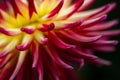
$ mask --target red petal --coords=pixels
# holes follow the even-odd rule
[[[30,35],[25,35],[21,44],[16,46],[16,49],[23,51],[29,48],[30,48],[32,41],[32,36]]]
[[[55,61],[57,65],[61,66],[63,68],[69,69],[73,69],[73,67],[67,64],[63,61],[62,61],[57,52],[53,46],[52,47],[50,43],[49,42],[48,46],[45,47],[45,48],[49,54],[51,58]]]
[[[51,24],[46,25],[48,24],[42,24],[42,26],[40,26],[39,30],[44,32],[47,31],[53,30],[55,26],[54,23],[49,23]]]
[[[66,16],[69,17],[70,16],[79,9],[82,4],[83,4],[84,0],[76,0],[76,1],[73,6],[74,6],[74,9]]]
[[[4,34],[9,36],[13,36],[18,34],[22,32],[21,31],[14,29],[10,29],[4,28],[0,26],[0,32]]]
[[[64,1],[65,0],[61,0],[59,4],[49,13],[48,18],[49,18],[55,15],[59,12],[63,5]]]
[[[68,44],[61,40],[55,33],[49,32],[48,35],[49,39],[51,39],[54,44],[58,47],[64,49],[76,48],[74,47],[76,46],[69,44]]]
[[[21,31],[25,32],[29,34],[30,34],[34,33],[35,29],[34,26],[27,26],[29,27],[25,27],[21,28]]]
[[[91,36],[99,35],[106,36],[114,36],[120,34],[120,30],[111,30],[107,31],[99,31],[84,33]]]
[[[0,2],[0,9],[4,10],[5,12],[7,8],[7,5],[4,3],[6,2]]]
[[[43,80],[43,63],[42,58],[43,60],[42,55],[43,50],[40,45],[39,50],[39,56],[37,65],[37,69],[39,77],[39,80]]]
[[[119,21],[117,20],[112,20],[114,21],[105,22],[96,24],[96,25],[85,28],[84,30],[90,31],[94,31],[105,30],[110,28],[119,23]]]
[[[56,30],[65,29],[72,29],[77,27],[81,25],[83,21],[81,20],[78,21],[70,23],[61,22],[59,23],[55,22],[55,26],[58,26],[54,29]]]
[[[18,14],[22,15],[19,9],[17,3],[16,5],[16,0],[5,0],[8,1],[10,3],[13,8],[15,17],[17,17],[17,13]]]
[[[107,18],[107,15],[102,15],[102,16],[92,19],[87,20],[82,23],[84,24],[81,24],[79,28],[78,29],[78,30],[88,27],[92,26],[98,23],[99,23]]]
[[[34,2],[34,0],[26,0],[28,1],[29,13],[29,17],[31,18],[33,13],[35,13],[33,12],[37,13]]]
[[[96,1],[94,0],[85,0],[83,4],[79,9],[78,12],[79,10],[79,12],[84,10],[90,7],[90,5],[94,3]]]
[[[37,65],[39,56],[39,46],[35,43],[33,41],[32,45],[32,49],[33,61],[32,66],[34,69]]]
[[[60,31],[61,34],[73,40],[80,42],[93,42],[101,38],[101,35],[93,36],[92,37],[88,36],[81,35],[76,33],[72,31],[69,31],[65,30],[67,31],[63,30],[65,31]]]

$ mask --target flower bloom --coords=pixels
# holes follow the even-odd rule
[[[93,64],[98,65],[109,65],[110,63],[109,61],[101,59],[94,55],[93,54],[94,51],[103,51],[110,52],[115,50],[114,45],[118,44],[118,41],[108,39],[112,36],[119,34],[120,32],[119,30],[107,30],[118,23],[118,21],[116,20],[106,22],[102,22],[107,18],[107,13],[111,11],[115,6],[116,4],[115,3],[111,3],[103,6],[96,9],[88,10],[84,11],[96,0],[75,0],[74,2],[71,0],[4,0],[4,2],[0,2],[0,80],[76,80],[72,71],[73,67],[72,67],[71,63],[75,63],[78,65],[78,69],[79,69],[83,66],[85,61],[87,61]]]

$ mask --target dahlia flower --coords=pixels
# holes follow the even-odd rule
[[[119,42],[115,40],[110,40],[110,37],[119,34],[120,32],[119,30],[106,30],[117,24],[118,22],[117,20],[109,21],[108,22],[104,21],[107,17],[107,13],[111,11],[115,6],[116,4],[115,3],[111,3],[95,9],[87,10],[86,9],[90,7],[90,5],[96,0],[74,0],[76,1],[70,0],[5,0],[0,2],[0,80],[77,80],[74,75],[72,63],[78,64],[77,65],[78,69],[81,69],[84,65],[85,61],[86,61],[93,64],[101,66],[102,65],[108,65],[111,63],[108,61],[100,58],[94,55],[94,51],[101,51],[110,52],[115,50],[114,46]]]

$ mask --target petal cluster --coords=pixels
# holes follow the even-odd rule
[[[114,3],[107,4],[101,7],[95,9],[87,10],[86,9],[90,7],[90,5],[96,0],[74,0],[76,1],[70,0],[5,0],[2,2],[0,2],[0,80],[77,80],[73,72],[73,68],[72,63],[78,64],[77,65],[78,69],[81,69],[84,65],[85,61],[86,61],[93,64],[101,66],[102,65],[108,65],[111,63],[108,61],[100,58],[94,55],[94,51],[101,51],[110,52],[115,50],[114,44],[115,45],[119,42],[115,40],[110,40],[111,37],[120,33],[120,30],[107,30],[109,29],[118,23],[118,20],[108,21],[109,22],[103,21],[107,18],[107,14],[113,9],[114,9],[116,4]]]

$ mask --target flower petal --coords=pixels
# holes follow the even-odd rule
[[[65,19],[69,17],[75,13],[83,3],[85,1],[83,0],[76,0],[74,4],[68,8],[61,11],[60,12],[58,15],[57,19],[59,20],[60,19]],[[64,14],[63,15],[63,13],[64,13]]]
[[[63,5],[64,1],[65,0],[61,0],[57,6],[48,14],[47,18],[49,18],[57,14],[57,12],[58,14],[61,9]]]
[[[10,3],[13,8],[15,17],[17,17],[17,13],[18,14],[22,15],[19,9],[17,4],[15,3],[17,3],[16,0],[5,0],[8,1]]]
[[[84,21],[83,24],[80,25],[78,29],[78,30],[90,27],[90,26],[94,26],[95,24],[99,23],[107,18],[107,15],[102,15],[102,16],[95,18]]]
[[[21,44],[16,46],[16,50],[17,49],[22,51],[27,49],[30,48],[32,42],[32,38],[33,39],[31,35],[25,35]]]
[[[70,44],[68,44],[61,40],[55,33],[51,32],[49,32],[48,35],[47,35],[50,40],[52,40],[53,43],[58,47],[62,49],[66,49],[75,48],[75,46]],[[50,36],[50,37],[49,38],[49,36]]]
[[[0,52],[0,57],[2,57],[6,55],[12,51],[12,49],[13,51],[18,42],[18,40],[14,39]]]
[[[41,24],[43,25],[38,28],[38,29],[43,32],[53,30],[55,26],[54,23],[50,23],[49,25],[45,24]]]
[[[89,8],[89,6],[93,4],[95,1],[96,0],[85,0],[83,4],[79,9],[78,11],[80,12],[88,8]]]
[[[13,80],[19,71],[20,69],[21,68],[26,56],[26,51],[21,51],[19,54],[19,56],[17,64],[15,69],[13,73],[9,79],[9,80]]]
[[[110,4],[106,4],[108,5],[105,5],[99,8],[91,10],[85,11],[78,13],[72,15],[69,19],[69,20],[73,20],[71,21],[79,19],[85,20],[91,18],[95,18],[106,14],[108,9],[111,8]],[[110,9],[110,11],[111,11],[111,10]],[[102,13],[104,14],[101,14]]]
[[[75,28],[79,26],[84,22],[81,20],[74,22],[61,22],[57,23],[57,22],[54,23],[56,27],[55,26],[55,30],[68,29],[70,29]],[[60,24],[62,25],[59,25]]]
[[[63,30],[65,31],[60,31],[61,34],[73,40],[80,42],[92,42],[97,40],[101,38],[101,35],[97,34],[99,35],[91,37],[81,35],[76,33],[72,31],[69,31],[65,30],[67,31]]]
[[[48,41],[48,37],[47,39],[41,32],[37,32],[37,30],[34,36],[37,41],[41,44],[45,45]]]
[[[85,28],[84,30],[87,31],[92,31],[105,30],[110,28],[117,24],[118,24],[118,20],[114,20],[112,21],[99,23],[93,26]]]
[[[3,27],[0,26],[0,32],[6,35],[10,36],[14,36],[20,34],[22,32],[18,29],[7,29]]]
[[[37,13],[34,2],[34,0],[27,0],[28,2],[29,14],[30,19],[31,18],[33,13],[35,13],[33,12]]]
[[[57,54],[56,50],[53,48],[53,45],[52,47],[50,43],[49,45],[45,47],[46,51],[48,52],[50,56],[53,60],[53,61],[57,62],[55,63],[62,67],[68,69],[73,69],[73,67],[67,64],[61,60]]]
[[[23,32],[27,32],[26,33],[30,34],[34,33],[35,29],[35,27],[33,26],[29,26],[21,28],[22,33]]]
[[[32,66],[34,69],[37,65],[39,56],[39,48],[38,43],[37,45],[34,41],[32,44],[32,49],[33,61]]]

